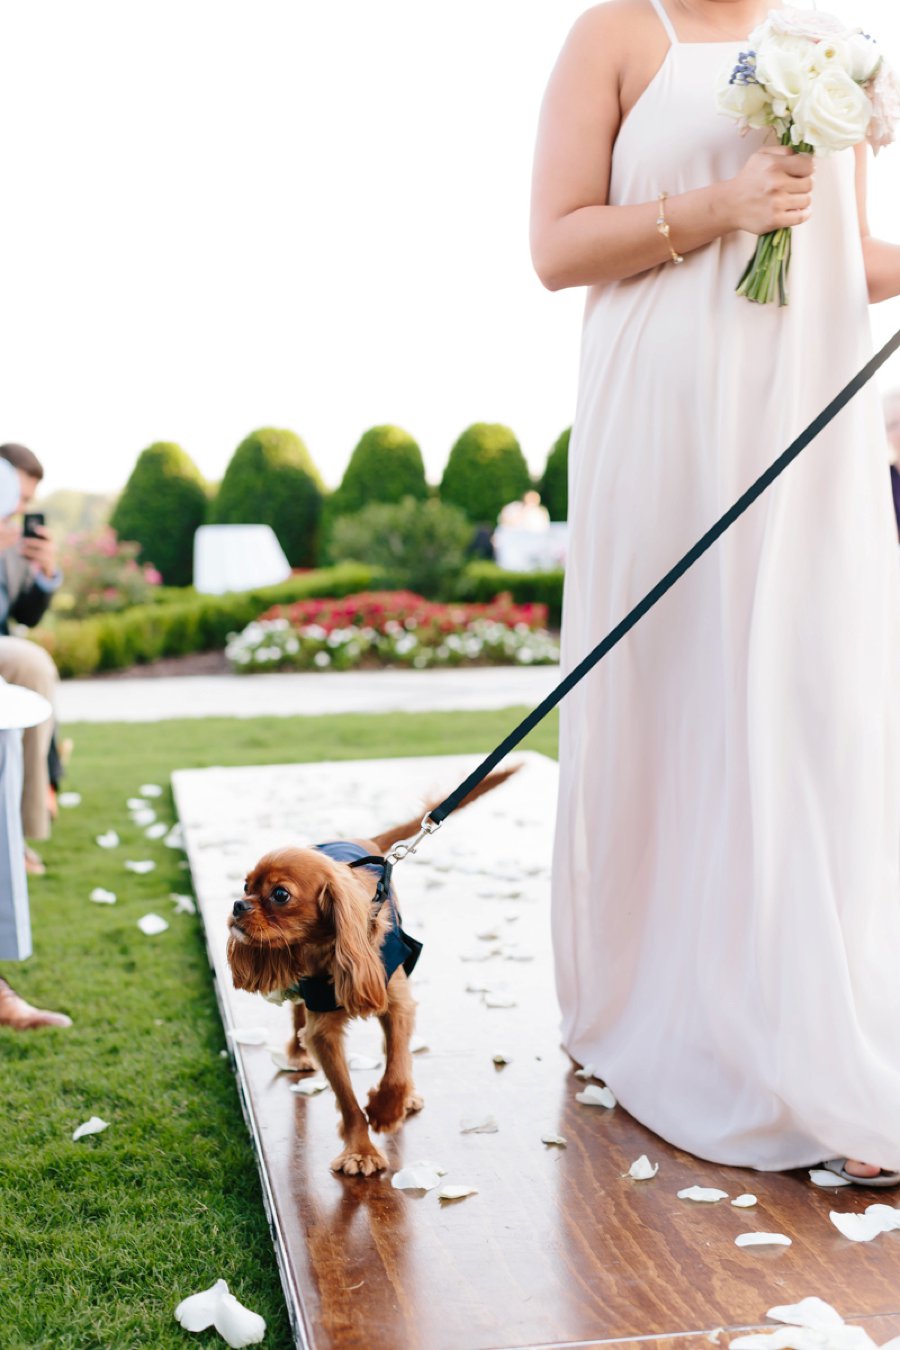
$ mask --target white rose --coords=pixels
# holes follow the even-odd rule
[[[851,31],[844,23],[835,17],[824,13],[787,7],[771,13],[768,17],[750,36],[750,45],[755,49],[773,35],[809,39],[816,41],[826,38],[847,38]]]
[[[882,60],[873,79],[867,89],[872,104],[872,116],[867,135],[868,140],[876,154],[880,149],[894,141],[896,133],[896,126],[900,118],[900,84],[894,71],[886,61]]]
[[[806,143],[817,151],[826,153],[842,150],[858,144],[865,139],[872,115],[872,105],[863,89],[852,80],[848,74],[837,66],[831,66],[810,82],[794,107],[792,135],[795,144]]]
[[[849,41],[841,38],[828,38],[820,41],[813,46],[811,54],[811,65],[816,72],[820,73],[832,66],[837,66],[842,69],[853,78],[851,52]]]
[[[873,77],[877,70],[881,58],[881,54],[877,45],[872,39],[858,33],[851,36],[847,44],[849,56],[849,72],[852,78],[859,84],[865,84]]]
[[[769,96],[759,84],[751,83],[730,83],[731,68],[720,81],[717,93],[717,103],[720,112],[732,118],[740,124],[742,129],[749,127],[764,128],[771,124],[771,101]]]
[[[757,48],[756,61],[757,78],[771,96],[776,116],[782,116],[791,111],[813,78],[812,57],[814,49],[806,39],[774,36]]]

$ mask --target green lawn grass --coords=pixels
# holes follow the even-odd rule
[[[21,967],[5,962],[0,970],[32,1002],[71,1013],[74,1028],[18,1033],[0,1028],[0,1089],[5,1106],[0,1122],[0,1345],[11,1350],[113,1350],[224,1345],[214,1330],[193,1337],[177,1326],[172,1311],[179,1300],[223,1277],[240,1300],[266,1317],[268,1350],[288,1350],[292,1343],[256,1171],[215,1001],[199,919],[175,913],[168,893],[192,889],[180,854],[147,839],[130,820],[125,801],[148,782],[166,789],[156,806],[160,820],[174,820],[169,776],[176,768],[489,751],[517,722],[522,712],[507,712],[190,721],[67,727],[76,749],[66,788],[82,793],[82,805],[62,812],[51,842],[41,848],[49,873],[30,886],[35,955]],[[556,755],[555,714],[528,739],[528,748]],[[150,939],[136,928],[137,918],[152,909],[169,920],[169,931]],[[93,1114],[111,1122],[106,1132],[72,1143],[71,1131]],[[154,858],[158,868],[144,877],[124,871],[124,858]],[[98,848],[94,836],[114,827],[124,846],[111,852]],[[87,898],[96,885],[117,892],[116,906],[96,905]]]

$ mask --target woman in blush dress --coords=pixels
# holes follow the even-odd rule
[[[828,1163],[864,1184],[894,1184],[900,1167],[900,581],[879,396],[870,384],[562,704],[553,904],[555,959],[565,1047],[576,1062],[592,1064],[632,1115],[675,1145],[715,1162],[772,1170]],[[761,130],[742,136],[716,109],[715,86],[771,6],[756,0],[610,0],[581,16],[562,51],[544,100],[535,164],[532,248],[537,273],[548,289],[587,286],[579,396],[570,452],[570,536],[563,619],[563,669],[574,666],[645,594],[854,375],[871,354],[867,305],[900,293],[900,248],[869,237],[863,148],[816,159],[792,153]],[[789,307],[754,304],[734,293],[758,235],[795,226]]]

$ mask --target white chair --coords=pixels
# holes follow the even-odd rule
[[[551,522],[544,530],[538,531],[507,526],[497,526],[493,536],[496,563],[504,570],[519,572],[544,571],[564,567],[565,563],[568,528],[567,522]]]
[[[195,533],[193,563],[194,588],[200,593],[212,595],[243,591],[277,584],[290,576],[291,569],[271,526],[259,524],[202,525]]]

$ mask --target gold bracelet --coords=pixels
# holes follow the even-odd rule
[[[670,240],[670,227],[666,219],[664,204],[670,194],[661,191],[658,198],[659,204],[659,214],[656,224],[657,230],[664,239],[671,253],[671,259],[674,264],[681,264],[684,260],[683,256],[677,253]]]

